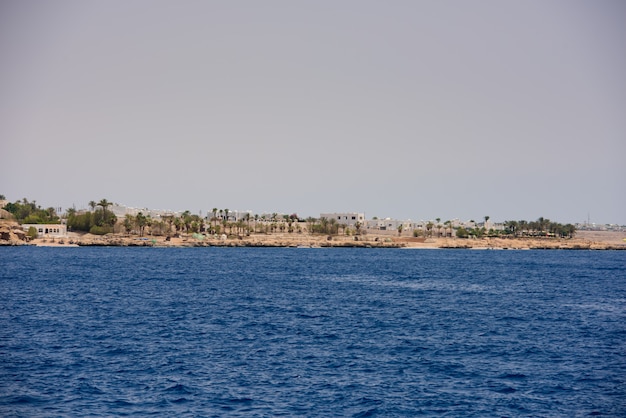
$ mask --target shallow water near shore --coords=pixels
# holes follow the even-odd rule
[[[55,248],[13,247],[0,249],[0,416],[116,416],[120,415],[225,416],[626,416],[626,251],[496,251],[364,249],[230,248]]]

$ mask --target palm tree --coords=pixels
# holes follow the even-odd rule
[[[127,234],[130,235],[131,231],[132,231],[133,225],[135,222],[135,221],[134,217],[130,214],[126,214],[125,217],[123,224]]]
[[[328,229],[329,219],[325,217],[321,218],[320,219],[320,227],[321,233],[328,233]]]
[[[214,226],[217,226],[217,216],[218,210],[217,208],[213,208],[212,210],[213,216],[212,220],[214,221]]]
[[[550,220],[546,218],[540,217],[537,221],[538,227],[540,231],[540,232],[545,233],[549,230],[549,227],[551,222]]]
[[[162,235],[162,227],[163,223],[155,218],[152,218],[149,214],[148,219],[149,235],[151,236],[155,235],[159,236]]]
[[[335,234],[335,231],[338,230],[337,223],[336,219],[332,218],[329,221],[329,235],[331,235]]]
[[[237,235],[241,235],[241,231],[245,228],[245,223],[242,221],[244,220],[239,220],[235,222],[233,222],[230,224],[231,232],[232,234],[232,228],[234,227]]]
[[[446,237],[448,237],[448,233],[446,232],[449,227],[450,231],[449,235],[451,238],[452,234],[452,221],[450,220],[448,220],[444,222],[445,229],[444,230]]]
[[[143,234],[145,227],[148,223],[148,217],[144,216],[142,212],[140,212],[136,215],[135,220],[136,224],[139,229],[140,235],[141,236],[143,236]]]
[[[103,209],[103,216],[106,215],[106,211],[107,207],[112,205],[113,204],[107,201],[109,200],[105,199],[101,199],[101,201],[97,203],[97,206],[101,206]]]
[[[309,216],[309,217],[306,218],[307,228],[309,234],[313,234],[313,227],[316,221],[315,218]]]
[[[426,225],[426,230],[427,228],[428,234],[431,238],[432,236],[432,229],[434,225],[430,220]]]
[[[521,234],[522,235],[527,234],[528,226],[528,222],[525,220],[520,220],[518,223],[519,231]]]
[[[180,217],[175,217],[174,221],[173,221],[175,229],[175,230],[177,233],[182,229],[183,223]]]
[[[249,235],[250,228],[251,214],[248,212],[247,212],[244,217],[245,223],[246,221],[248,234]]]
[[[107,207],[112,205],[113,204],[106,199],[100,199],[102,200],[95,205],[97,206],[101,206],[102,208],[102,218],[101,222],[97,222],[100,226],[107,225],[113,226],[115,222],[115,216],[107,217],[107,210],[106,212]]]
[[[166,214],[168,215],[162,215],[161,217],[164,221],[168,223],[169,227],[168,226],[167,236],[169,237],[170,235],[174,216],[170,214]]]
[[[152,228],[155,222],[154,221],[151,217],[150,213],[146,218],[146,226],[149,228],[150,232],[151,237],[153,234]]]
[[[94,201],[93,200],[89,202],[88,205],[91,209],[91,211],[94,211],[96,206],[98,206],[98,204]]]
[[[191,214],[189,210],[187,210],[183,212],[182,217],[182,222],[185,228],[185,232],[188,233],[191,225],[192,220],[191,218]]]
[[[518,228],[518,222],[516,221],[506,221],[505,224],[506,227],[513,236],[514,237],[516,236]]]

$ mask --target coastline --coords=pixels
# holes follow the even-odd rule
[[[282,247],[305,248],[392,248],[415,249],[463,249],[486,250],[530,250],[549,249],[572,250],[626,250],[626,232],[581,231],[572,239],[545,238],[483,238],[479,239],[443,238],[419,238],[370,233],[360,236],[325,236],[293,233],[269,234],[255,234],[250,236],[214,237],[195,238],[191,236],[184,236],[167,239],[163,236],[153,236],[141,237],[112,234],[102,236],[71,233],[65,238],[38,238],[21,244],[43,247],[119,246],[124,247],[148,247],[171,248],[198,247]]]
[[[308,248],[392,248],[415,249],[463,249],[526,250],[551,249],[570,250],[626,250],[626,231],[577,231],[574,238],[535,237],[513,238],[494,237],[474,238],[438,237],[428,238],[397,234],[391,231],[367,230],[363,235],[313,235],[305,232],[264,234],[260,233],[241,236],[182,234],[172,237],[149,235],[142,237],[136,235],[120,234],[95,235],[87,233],[68,232],[64,237],[44,237],[29,239],[19,224],[13,221],[0,222],[0,246],[74,247],[93,246],[152,247],[169,248],[200,247],[285,247]]]

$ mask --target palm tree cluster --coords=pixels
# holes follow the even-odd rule
[[[318,219],[310,217],[306,219],[308,231],[312,234],[335,235],[360,235],[364,233],[361,222],[356,222],[353,227],[343,223],[337,222],[337,220],[333,218],[322,218]]]
[[[79,213],[73,208],[67,209],[67,224],[68,230],[88,232],[99,235],[113,232],[117,219],[114,213],[106,209],[113,204],[106,199],[103,199],[98,202],[92,201],[89,202],[90,211]]]
[[[490,237],[504,237],[513,238],[536,237],[547,237],[572,238],[577,230],[573,224],[561,224],[542,217],[534,221],[528,221],[524,220],[504,222],[504,229],[495,229],[491,228],[487,230],[484,226],[482,227],[467,228],[459,227],[456,232],[457,237],[463,238],[472,237],[481,238],[485,236]],[[485,217],[485,225],[489,218]]]
[[[442,223],[440,218],[436,218],[435,222],[431,221],[427,222],[422,225],[422,230],[416,229],[413,230],[413,236],[416,237],[422,236],[427,238],[436,236],[437,237],[451,237],[453,233],[453,223],[450,219]]]
[[[177,235],[182,233],[191,234],[225,234],[242,236],[254,233],[293,232],[301,230],[293,224],[299,221],[296,214],[287,216],[274,213],[270,215],[253,215],[247,212],[241,217],[237,217],[228,209],[221,209],[213,208],[209,214],[204,218],[199,215],[193,214],[188,210],[179,215],[162,215],[158,218],[153,218],[140,212],[135,216],[127,214],[123,222],[124,228],[127,234],[136,234],[143,236],[146,230],[151,235]]]
[[[334,219],[318,219],[310,217],[305,220],[300,220],[297,214],[286,215],[276,213],[259,215],[259,214],[246,213],[241,216],[236,216],[228,209],[221,209],[213,208],[204,218],[187,210],[180,215],[168,214],[153,218],[140,212],[135,215],[127,214],[117,227],[119,231],[131,235],[175,236],[181,234],[205,234],[209,235],[222,234],[242,236],[253,234],[292,233],[300,233],[307,231],[312,234],[335,235],[343,234],[348,235],[358,235],[364,233],[361,223],[351,227],[338,222]],[[102,212],[105,207],[98,203],[92,201],[92,210],[91,215]]]
[[[506,221],[504,232],[507,235],[515,237],[551,237],[570,238],[574,236],[576,229],[574,225],[570,224],[564,224],[553,222],[545,218],[541,217],[534,221],[529,222],[524,220],[516,221]]]

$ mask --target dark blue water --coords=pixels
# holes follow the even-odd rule
[[[0,416],[10,416],[466,416],[626,416],[626,252],[327,249],[198,248],[180,249],[134,248],[11,248],[0,248]]]

